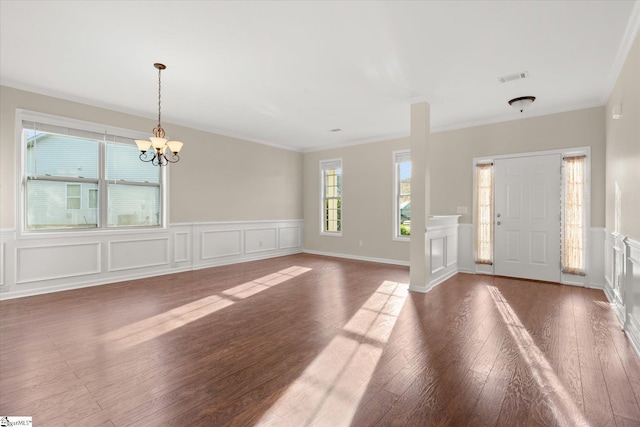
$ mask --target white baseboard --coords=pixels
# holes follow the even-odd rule
[[[333,257],[363,261],[380,263],[404,266],[408,266],[411,264],[407,261],[397,260],[383,258],[369,257],[348,254],[329,252],[320,251],[305,249],[302,252],[317,255]]]

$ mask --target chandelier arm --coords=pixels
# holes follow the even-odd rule
[[[156,157],[156,156],[155,152],[151,158],[148,152],[143,152],[139,155],[139,159],[144,162],[153,162],[153,161]]]

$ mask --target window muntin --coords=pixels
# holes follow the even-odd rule
[[[394,238],[399,239],[409,239],[411,232],[411,162],[410,151],[399,151],[394,153]]]
[[[475,169],[476,175],[475,179],[476,191],[476,196],[475,205],[476,209],[475,216],[476,233],[475,240],[475,259],[476,264],[487,264],[491,265],[493,260],[493,191],[493,163],[486,163],[484,164],[477,164]]]
[[[322,198],[321,202],[322,206],[321,219],[321,232],[326,234],[341,235],[342,229],[342,160],[321,161],[321,188]]]
[[[23,120],[21,141],[24,152],[23,175],[24,231],[31,231],[122,227],[133,226],[144,227],[161,225],[163,216],[162,209],[163,182],[161,168],[139,161],[139,152],[132,138],[101,133],[53,124],[65,120],[52,118],[52,123]]]

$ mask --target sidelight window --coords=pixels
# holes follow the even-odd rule
[[[475,205],[475,223],[476,227],[475,244],[475,260],[477,264],[493,264],[493,163],[476,164],[475,171],[476,196]]]
[[[563,182],[564,186],[563,207],[562,272],[567,274],[584,275],[586,271],[585,253],[586,229],[585,189],[586,175],[586,156],[564,157],[563,162]]]

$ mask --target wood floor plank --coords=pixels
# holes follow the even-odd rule
[[[640,362],[602,291],[501,277],[458,274],[425,294],[407,292],[410,271],[405,267],[303,254],[283,257],[0,302],[0,413],[29,414],[42,425],[102,426],[159,425],[298,426],[302,425],[361,426],[500,425],[589,426],[640,425]]]

